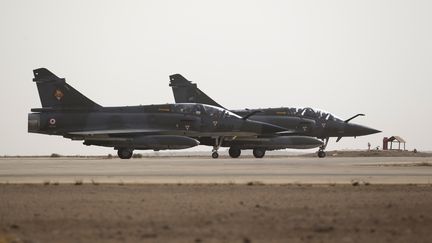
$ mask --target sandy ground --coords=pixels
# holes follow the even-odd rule
[[[432,242],[432,185],[361,185],[357,186],[347,185],[189,185],[182,184],[158,185],[110,185],[104,184],[64,185],[11,185],[1,184],[0,189],[0,242],[195,242]]]
[[[208,158],[154,158],[128,160],[93,158],[0,158],[0,243],[23,242],[167,242],[390,242],[432,242],[432,161],[430,157],[344,157],[328,157],[324,159],[299,157],[258,159],[252,158],[233,159],[225,157],[215,160]]]

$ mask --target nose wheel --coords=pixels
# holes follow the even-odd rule
[[[317,154],[319,158],[323,158],[326,157],[326,152],[324,150],[326,149],[329,139],[329,137],[328,137],[324,139],[323,140],[324,144],[320,147],[318,152]],[[324,141],[325,139],[325,143]]]
[[[212,153],[212,157],[213,159],[217,159],[219,157],[218,150],[221,146],[224,139],[224,137],[217,137],[215,140],[215,146],[213,148]]]

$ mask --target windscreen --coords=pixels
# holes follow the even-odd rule
[[[335,116],[330,113],[319,109],[315,109],[307,107],[307,108],[300,109],[299,111],[302,116],[310,117],[310,118],[323,120],[338,121],[342,121],[341,119]]]
[[[179,103],[174,105],[174,108],[175,112],[188,114],[195,115],[207,115],[211,117],[221,118],[222,117],[232,117],[241,118],[241,117],[229,111],[219,107],[209,105],[190,103]]]

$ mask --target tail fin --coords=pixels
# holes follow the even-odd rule
[[[76,90],[71,86],[66,83],[64,78],[60,78],[55,75],[46,68],[41,68],[33,70],[34,76],[33,82],[36,82],[41,102],[43,108],[64,109],[96,109],[102,107],[97,104]]]
[[[170,85],[172,88],[176,104],[177,103],[199,103],[211,105],[219,107],[225,109],[225,108],[212,99],[199,89],[196,84],[189,81],[180,74],[175,74],[170,76]]]

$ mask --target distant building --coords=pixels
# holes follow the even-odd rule
[[[402,138],[399,136],[393,136],[389,138],[388,137],[384,137],[383,142],[383,150],[402,150],[401,148],[401,144],[403,144],[403,150],[406,150],[406,141]],[[393,148],[393,143],[397,143],[398,144],[398,148]],[[389,149],[389,145],[388,147],[389,143],[390,144],[390,148]]]

